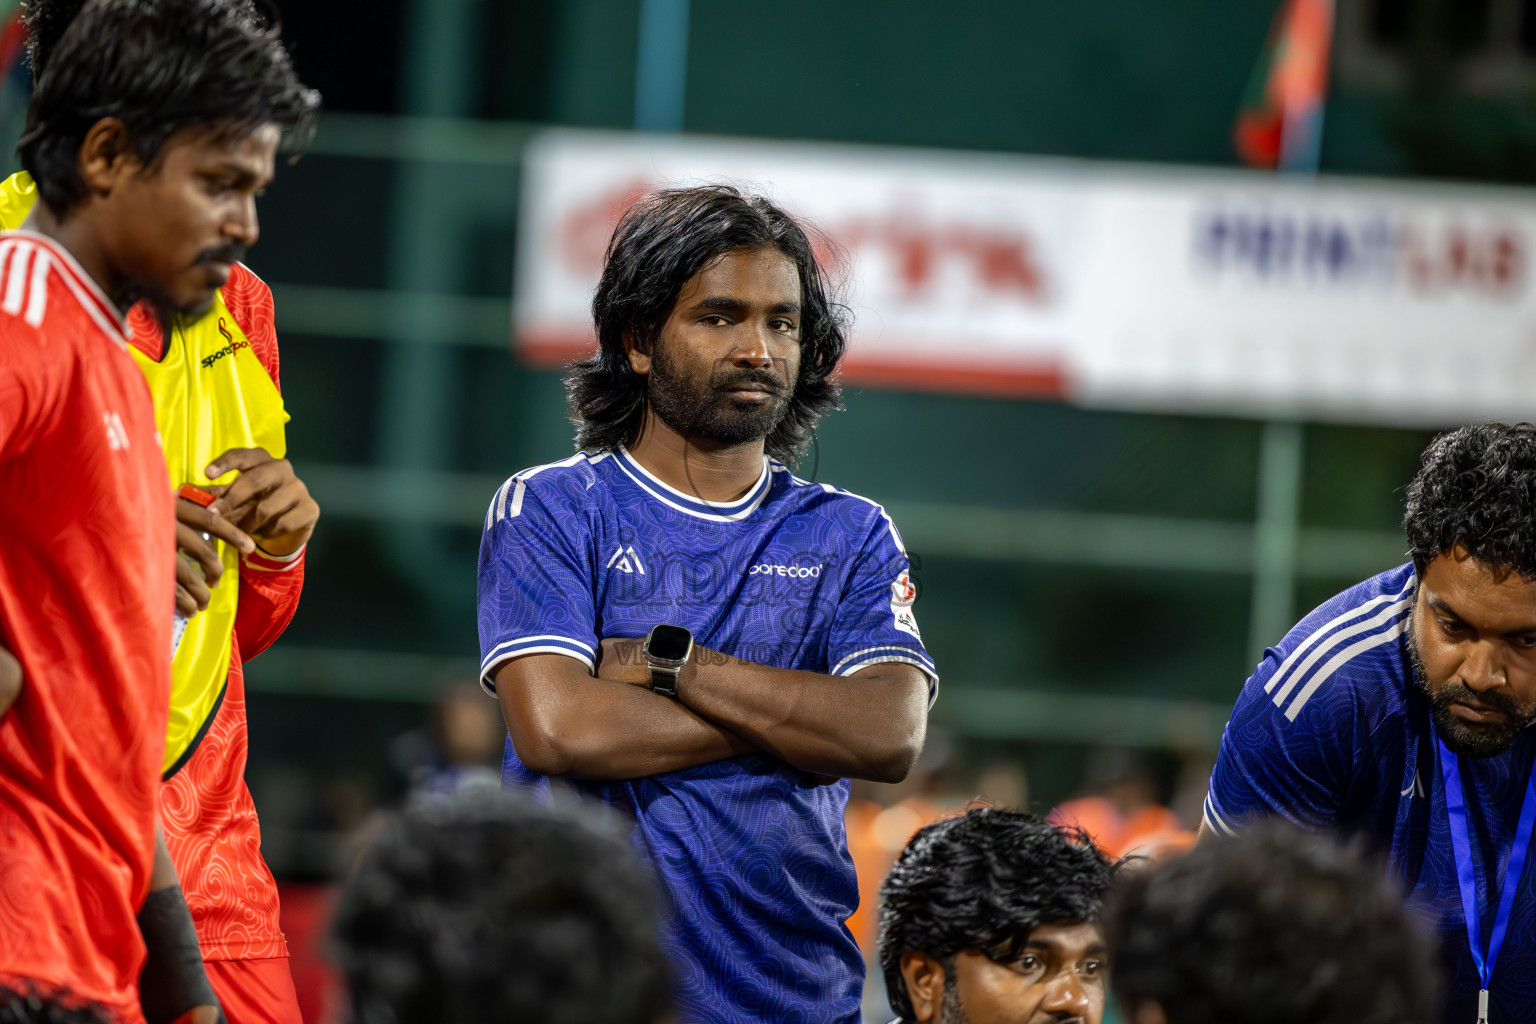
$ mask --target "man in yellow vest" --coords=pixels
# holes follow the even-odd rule
[[[287,461],[272,297],[266,285],[239,262],[240,252],[210,254],[233,268],[208,313],[165,330],[142,303],[130,312],[131,354],[147,379],[172,487],[191,497],[178,500],[177,619],[182,632],[175,653],[161,808],[165,836],[192,914],[210,981],[231,1024],[302,1024],[279,923],[276,884],[260,853],[259,822],[244,779],[247,739],[242,663],[268,647],[292,619],[302,586],[304,550],[320,511]],[[34,80],[41,77],[56,43],[83,4],[82,0],[26,0],[23,13]],[[18,228],[37,199],[35,185],[24,172],[0,183],[0,229]],[[207,188],[238,187],[238,183],[209,181]],[[259,15],[243,0],[253,22]]]

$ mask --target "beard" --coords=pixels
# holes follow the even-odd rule
[[[666,348],[659,341],[655,346],[648,382],[647,398],[657,417],[685,438],[703,438],[728,446],[760,441],[768,437],[787,416],[793,385],[772,368],[746,368],[726,367],[715,371],[703,380],[693,379],[667,357]],[[760,404],[746,403],[733,398],[730,390],[749,384],[760,385],[769,391],[772,400]]]
[[[945,977],[940,1014],[937,1024],[970,1024],[969,1018],[962,1005],[958,993],[958,988],[952,968]]]
[[[1411,627],[1407,635],[1407,647],[1415,683],[1430,702],[1432,719],[1436,730],[1448,749],[1459,757],[1486,758],[1500,754],[1509,749],[1521,732],[1536,719],[1536,705],[1524,705],[1499,690],[1477,693],[1459,681],[1449,680],[1433,691]],[[1502,720],[1485,724],[1479,729],[1451,714],[1451,706],[1469,699],[1503,714]]]

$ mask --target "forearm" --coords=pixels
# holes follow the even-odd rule
[[[570,685],[518,686],[513,680],[498,678],[498,694],[514,749],[526,766],[541,773],[595,780],[626,780],[676,771],[755,751],[755,746],[729,729],[704,718],[676,702],[636,686],[588,677]]]
[[[899,664],[875,667],[848,677],[769,667],[702,650],[679,679],[679,699],[686,707],[746,738],[800,770],[816,774],[890,782],[903,780],[921,749],[926,727],[926,686],[913,667]]]

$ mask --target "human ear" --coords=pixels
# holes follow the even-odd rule
[[[137,169],[139,161],[130,144],[126,127],[118,118],[103,118],[91,126],[81,143],[77,158],[77,169],[88,190],[99,195],[108,194],[125,174]]]
[[[923,952],[909,951],[901,955],[899,968],[913,1011],[914,1019],[921,1024],[937,1021],[941,1012],[945,977],[944,967],[937,961]]]
[[[622,331],[622,342],[632,370],[639,376],[648,376],[651,364],[651,355],[642,348],[633,328],[627,327]]]

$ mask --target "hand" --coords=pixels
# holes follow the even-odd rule
[[[23,672],[19,662],[6,648],[0,647],[0,717],[4,716],[19,695],[23,682]]]
[[[224,568],[213,545],[206,537],[216,537],[229,543],[246,555],[255,550],[255,542],[230,521],[189,499],[177,498],[176,503],[177,520],[176,531],[178,553],[176,559],[176,608],[182,615],[189,617],[206,608],[211,598],[211,589],[221,578]]]
[[[649,689],[651,683],[649,666],[643,652],[644,638],[607,638],[600,642],[597,678],[626,683]]]
[[[274,459],[261,448],[236,448],[223,453],[207,467],[206,475],[212,479],[234,470],[240,473],[231,484],[205,487],[218,498],[209,510],[232,522],[254,539],[264,552],[277,556],[286,556],[298,551],[312,535],[320,514],[319,507],[286,459]]]

